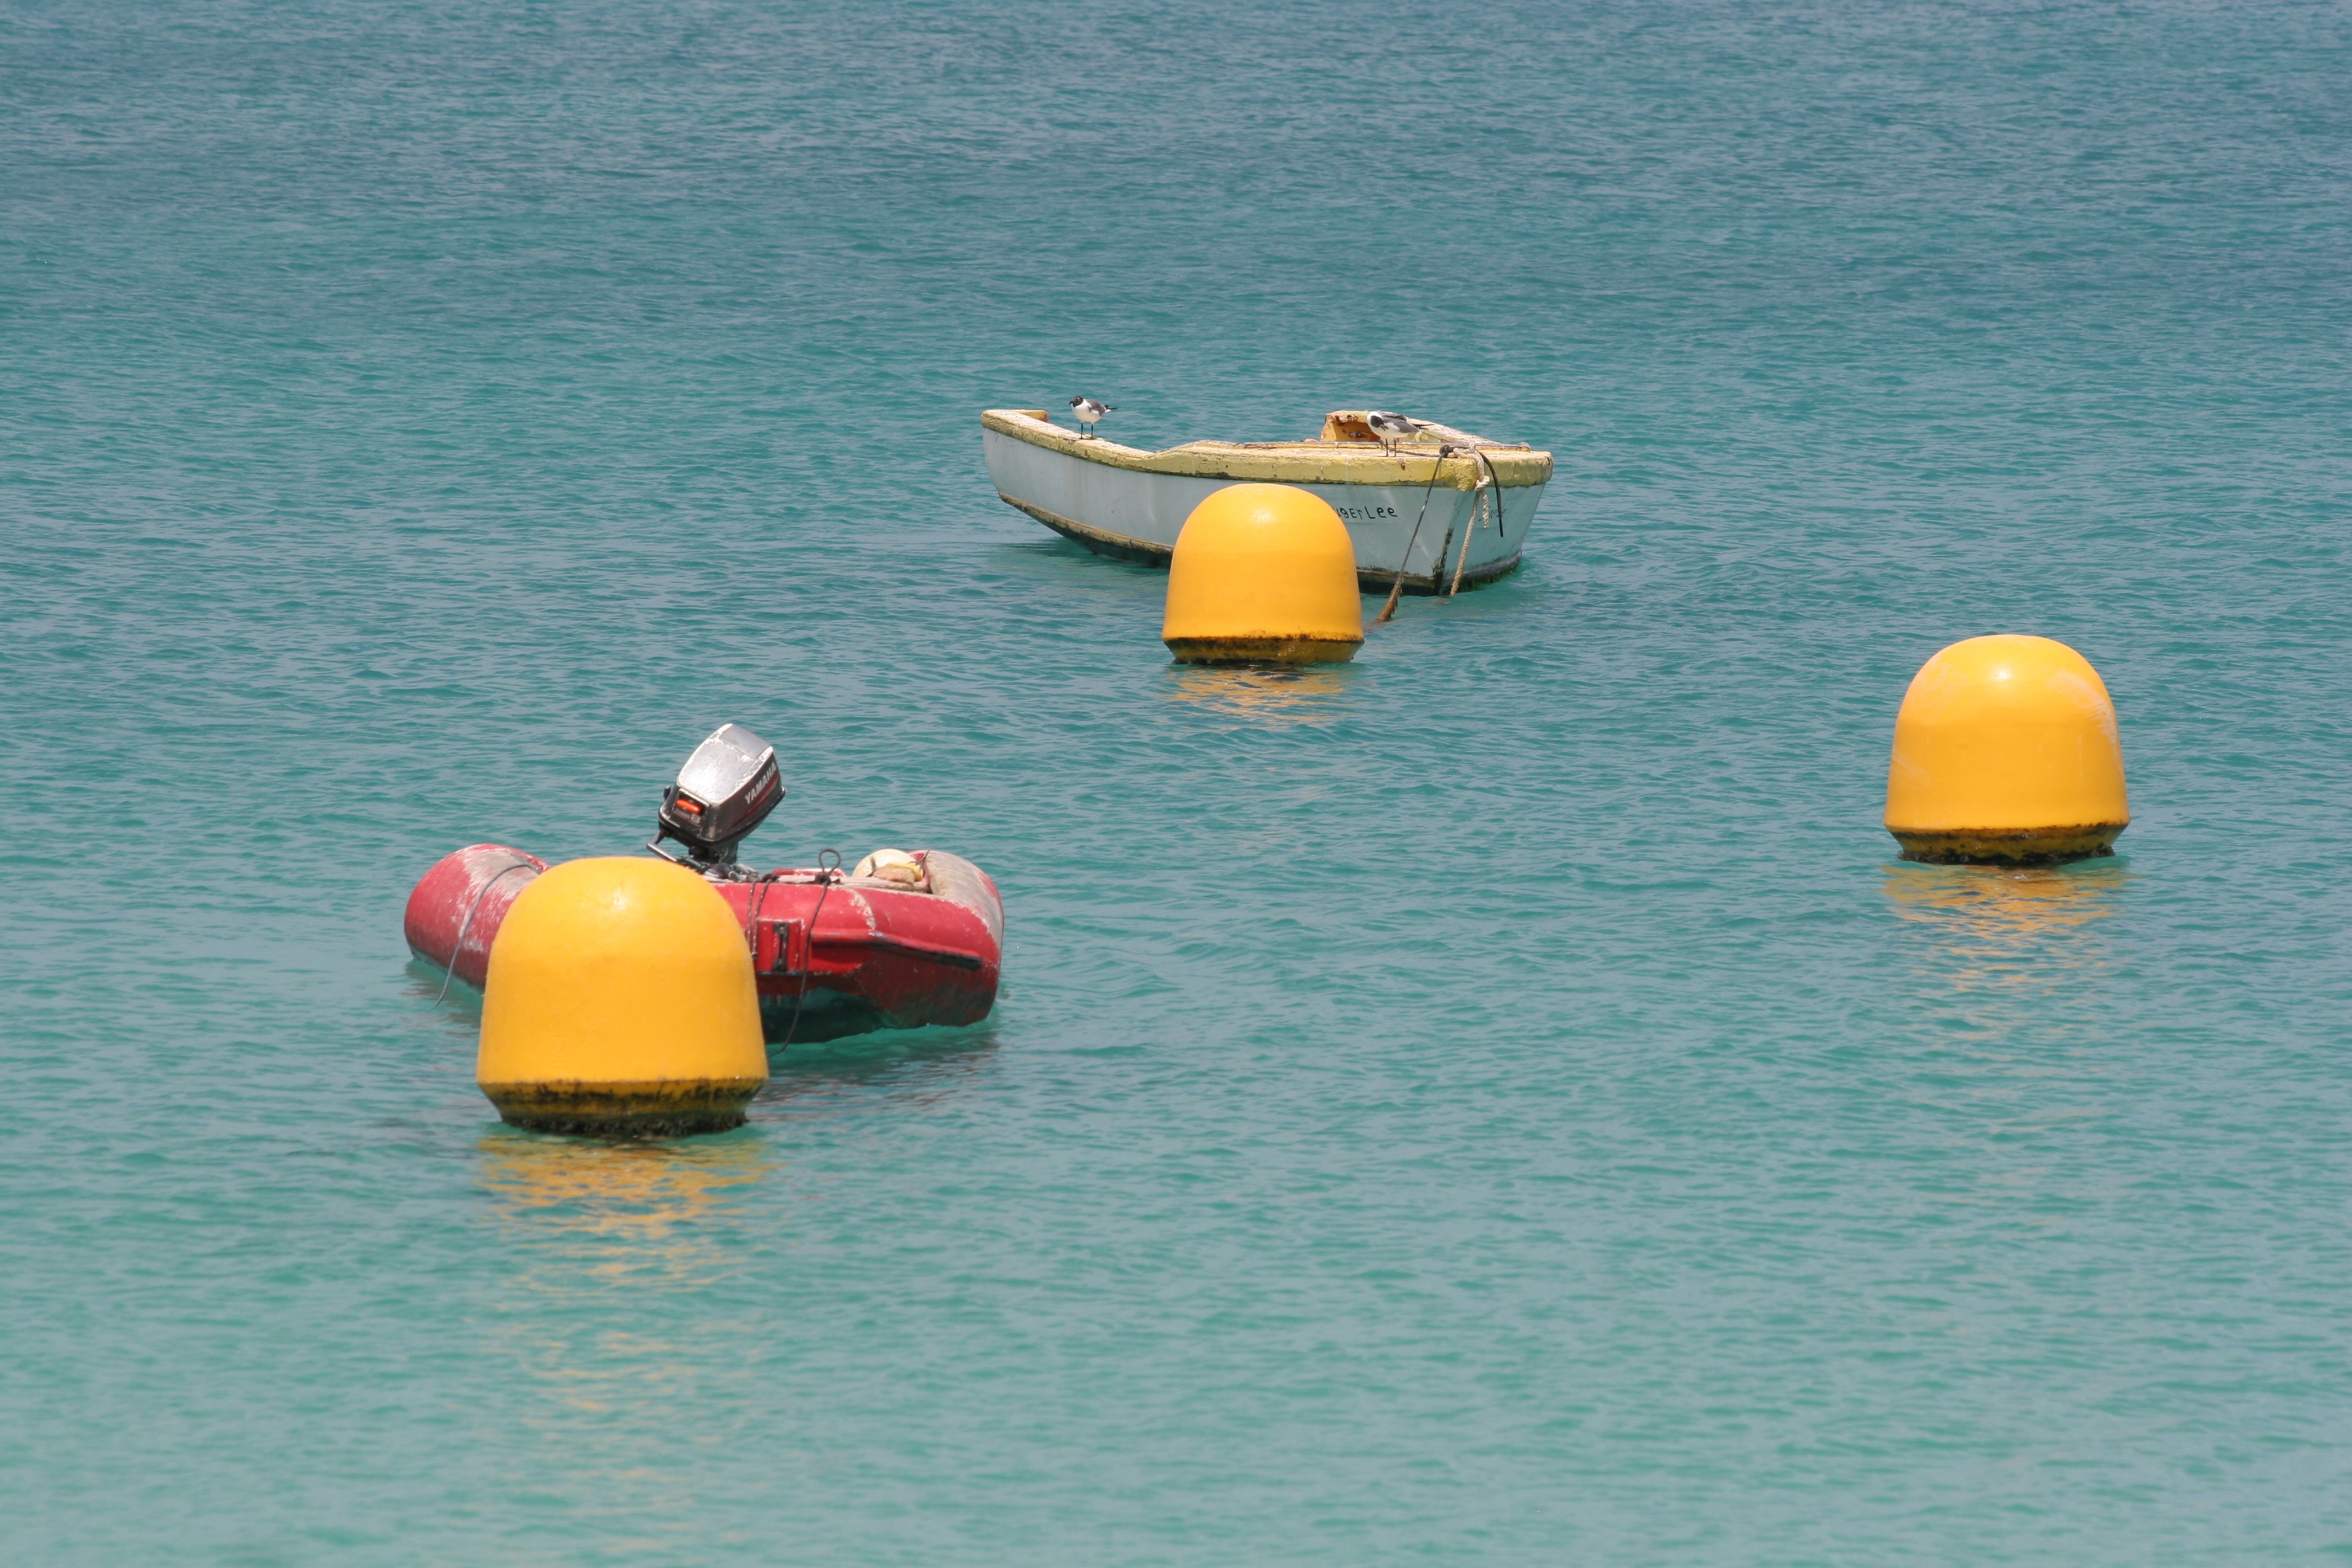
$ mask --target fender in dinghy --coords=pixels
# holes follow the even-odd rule
[[[750,946],[767,1039],[819,1041],[876,1029],[977,1023],[992,1010],[1000,977],[1003,918],[1001,898],[992,879],[971,861],[930,849],[896,858],[887,876],[865,876],[809,868],[782,869],[710,883],[738,917]],[[478,988],[486,982],[490,947],[514,900],[549,864],[514,847],[485,844],[460,848],[436,864],[418,881],[407,903],[404,932],[413,952]]]

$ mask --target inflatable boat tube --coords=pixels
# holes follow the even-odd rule
[[[751,950],[767,1040],[821,1041],[877,1029],[977,1023],[992,1011],[1000,978],[1003,919],[1001,897],[992,879],[973,863],[942,850],[913,853],[925,874],[921,889],[894,880],[802,868],[774,870],[755,880],[710,882],[736,915]],[[479,989],[486,981],[490,948],[512,902],[549,864],[518,849],[486,843],[459,849],[437,863],[418,881],[405,907],[404,933],[413,953]]]

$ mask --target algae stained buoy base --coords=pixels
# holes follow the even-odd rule
[[[1328,503],[1306,490],[1286,485],[1244,482],[1215,491],[1192,510],[1179,535],[1171,556],[1162,638],[1178,662],[1198,664],[1302,664],[1351,660],[1365,639],[1353,542],[1346,525]]]
[[[490,952],[483,1010],[477,1081],[507,1122],[540,1131],[655,1137],[718,1131],[742,1123],[747,1104],[768,1077],[754,974],[742,928],[721,896],[699,876],[677,865],[640,858],[590,858],[560,865],[535,879],[509,910]]]
[[[1990,636],[1969,639],[1942,649],[1914,677],[1896,719],[1885,821],[1907,859],[1944,863],[2047,864],[2107,854],[2129,820],[2122,755],[2113,704],[2097,671],[2074,649],[2053,639],[2026,636]]]

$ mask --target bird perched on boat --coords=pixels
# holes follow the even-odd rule
[[[1083,438],[1094,434],[1093,426],[1108,413],[1115,411],[1115,407],[1087,396],[1076,395],[1070,398],[1070,405]]]
[[[1419,433],[1420,427],[1417,423],[1395,412],[1372,411],[1365,415],[1365,423],[1381,440],[1384,446],[1392,448],[1395,442],[1406,439]]]

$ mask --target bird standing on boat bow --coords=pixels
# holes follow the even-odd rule
[[[1070,405],[1076,420],[1079,426],[1082,438],[1094,435],[1094,427],[1107,413],[1115,411],[1115,406],[1086,395],[1077,395],[1071,398]]]
[[[1382,441],[1384,447],[1392,449],[1395,443],[1410,438],[1420,432],[1421,426],[1414,421],[1395,412],[1371,411],[1365,415],[1365,423]]]

